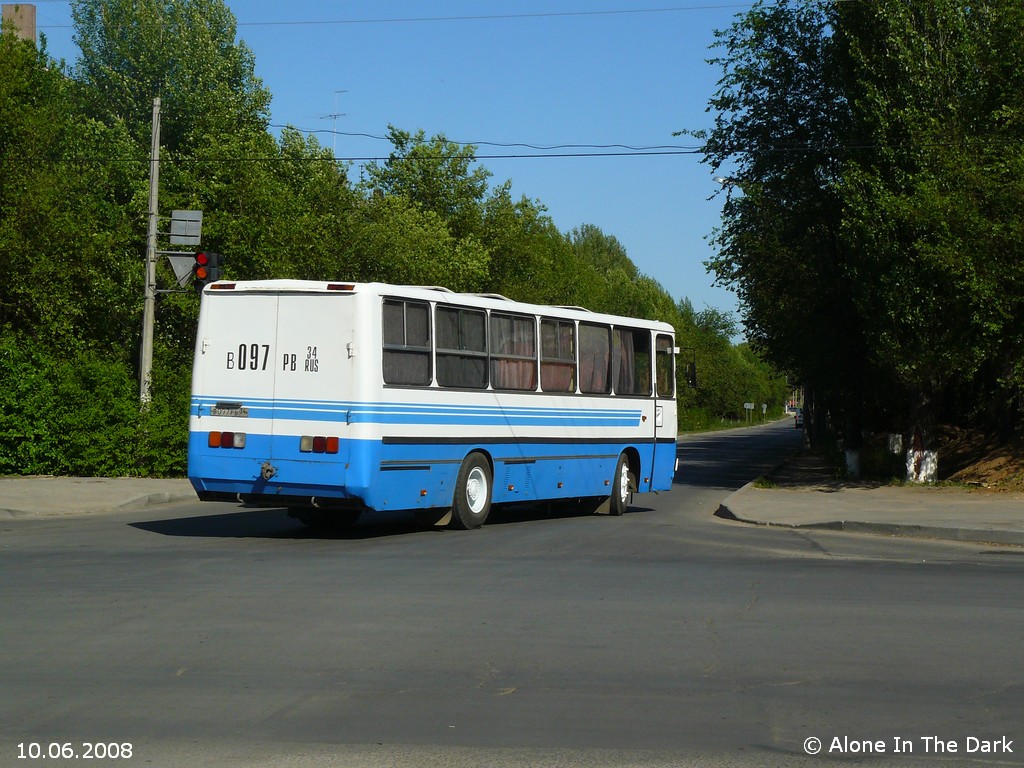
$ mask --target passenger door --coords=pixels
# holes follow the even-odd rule
[[[655,450],[649,490],[665,490],[671,487],[674,476],[676,453],[675,441],[677,433],[677,408],[675,396],[675,364],[674,343],[672,337],[666,334],[656,334],[654,362],[655,370]]]

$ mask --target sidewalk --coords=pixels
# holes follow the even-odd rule
[[[154,504],[197,499],[189,480],[185,479],[109,478],[87,478],[30,476],[26,477],[0,477],[0,519],[41,517],[138,509]]]
[[[1007,492],[924,486],[896,486],[833,480],[829,469],[816,456],[800,455],[768,476],[774,487],[758,488],[751,483],[725,498],[716,514],[720,517],[759,525],[811,529],[822,529],[993,544],[1024,546],[1024,496]]]

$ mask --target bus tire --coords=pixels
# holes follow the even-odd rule
[[[466,530],[478,528],[484,524],[491,508],[492,476],[490,465],[487,459],[481,452],[473,451],[462,461],[457,479],[452,508],[451,527],[455,529]]]
[[[635,487],[635,480],[625,453],[621,453],[618,459],[612,482],[612,492],[609,502],[609,514],[613,516],[621,516],[627,511],[631,498],[632,491]]]

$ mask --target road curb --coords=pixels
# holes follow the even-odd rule
[[[57,504],[52,501],[37,502],[36,506],[30,507],[27,499],[23,506],[0,508],[0,520],[21,520],[109,513],[144,509],[153,506],[178,502],[197,501],[197,496],[190,485],[178,490],[142,491],[134,494],[106,500],[79,500],[77,504],[73,501]]]
[[[871,523],[855,521],[837,521],[828,523],[810,524],[798,527],[814,529],[834,530],[855,533],[865,533],[895,537],[945,540],[969,543],[1024,547],[1024,534],[1012,531],[984,530],[901,524]]]
[[[807,523],[783,523],[740,516],[735,513],[728,503],[731,498],[753,487],[753,483],[748,483],[723,500],[713,516],[730,521],[767,528],[783,528],[793,530],[819,530],[877,535],[902,538],[928,539],[1003,546],[1024,547],[1024,532],[992,529],[978,529],[921,525],[906,523],[891,523],[842,520]]]
[[[142,494],[117,505],[107,511],[127,511],[159,504],[163,504],[184,501],[199,501],[194,489],[189,488],[187,491],[175,492],[162,491]]]

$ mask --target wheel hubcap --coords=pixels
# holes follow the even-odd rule
[[[488,492],[486,477],[482,469],[478,468],[472,469],[467,479],[466,488],[466,500],[471,512],[475,515],[480,514],[483,510],[486,504]]]
[[[625,504],[628,499],[629,491],[629,470],[627,465],[623,464],[619,480],[619,494],[621,502]]]

